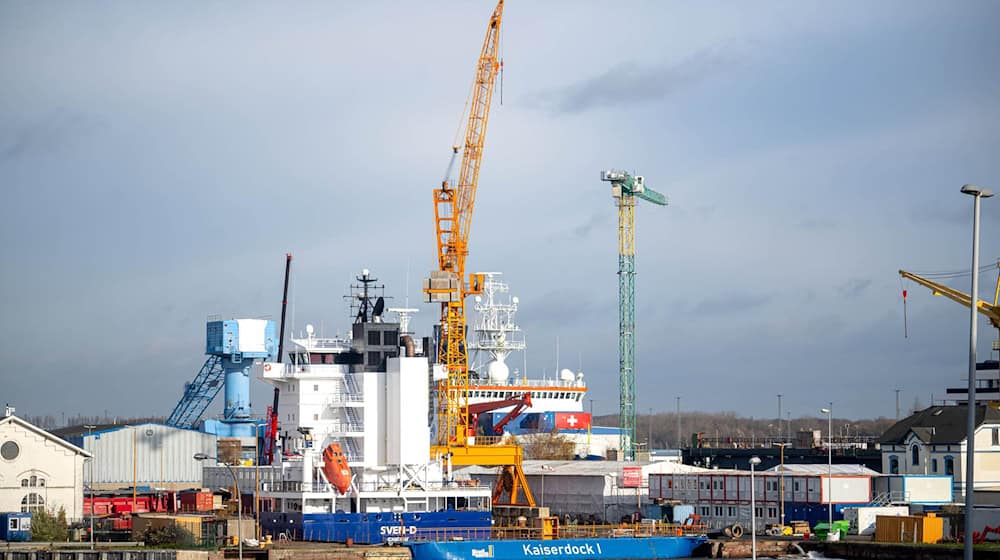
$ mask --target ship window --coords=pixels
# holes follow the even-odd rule
[[[320,420],[319,419],[319,414],[314,414],[313,416],[313,420],[316,421]]]
[[[390,345],[394,346],[398,344],[398,334],[396,330],[388,330],[384,332],[383,339],[383,345]]]
[[[379,352],[368,352],[368,365],[373,366],[381,364],[380,354]]]
[[[381,345],[381,339],[380,332],[376,330],[368,331],[368,345]]]
[[[1000,428],[992,428],[991,433],[992,431],[992,445],[995,446],[1000,445]]]

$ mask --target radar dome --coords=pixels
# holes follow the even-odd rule
[[[307,334],[311,336],[312,335],[314,334],[314,328],[312,324],[307,324],[306,326],[306,330]]]
[[[565,368],[560,371],[559,377],[561,381],[567,382],[571,382],[575,380],[576,376],[570,369]]]
[[[509,377],[509,368],[504,362],[498,361],[490,361],[486,367],[486,372],[489,380],[493,382],[505,382]]]

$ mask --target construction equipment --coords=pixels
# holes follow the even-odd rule
[[[276,385],[273,391],[273,404],[267,409],[264,447],[263,452],[265,464],[274,464],[274,454],[276,450],[279,430],[279,414],[278,410],[280,394],[280,388]],[[288,289],[292,257],[291,253],[286,253],[286,261],[280,323],[279,328],[279,336],[277,358],[277,363],[283,363],[285,325],[288,295]]]
[[[511,503],[518,502],[517,488],[523,488],[527,504],[533,507],[534,501],[521,468],[522,450],[517,444],[476,445],[475,426],[471,424],[468,402],[469,372],[466,339],[465,297],[482,292],[483,274],[471,274],[466,283],[465,268],[471,223],[493,91],[501,64],[498,57],[501,25],[504,1],[499,0],[490,18],[486,34],[477,63],[475,79],[472,88],[463,144],[453,146],[452,159],[440,188],[434,190],[434,201],[438,267],[424,283],[425,301],[442,304],[437,356],[445,371],[437,386],[438,409],[437,444],[431,448],[432,457],[446,457],[454,465],[470,465],[499,466],[515,480],[510,498]],[[448,174],[461,148],[462,155],[458,180],[452,183]]]
[[[968,308],[972,305],[970,295],[910,272],[899,270],[900,276],[913,281],[932,290],[933,295],[944,296]],[[976,305],[979,312],[987,317],[991,324],[997,329],[1000,335],[1000,307],[997,302],[1000,298],[1000,261],[996,264],[998,274],[993,303],[991,304],[984,300],[977,299]],[[904,289],[904,301],[906,296]]]
[[[620,411],[619,415],[620,431],[620,448],[626,461],[635,461],[634,435],[636,431],[635,382],[634,360],[635,346],[635,265],[634,220],[635,196],[663,207],[669,203],[663,194],[646,187],[642,176],[634,176],[624,171],[609,170],[601,172],[601,180],[612,183],[612,195],[618,208],[619,274],[619,321],[620,325],[619,358]]]

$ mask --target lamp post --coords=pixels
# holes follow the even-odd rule
[[[756,456],[752,456],[749,461],[751,473],[751,526],[752,548],[752,559],[756,560],[757,556],[756,541],[756,520],[755,497],[755,478],[754,480],[755,467],[761,463],[761,459]]]
[[[777,394],[778,408],[777,424],[778,428],[778,439],[781,440],[781,431],[782,409],[781,404],[782,394]]]
[[[221,463],[217,457],[202,453],[196,453],[192,457],[199,461],[203,461],[207,459],[211,459],[216,461],[226,467],[233,479],[237,498],[237,522],[238,550],[239,560],[243,560],[242,533],[242,507],[241,494],[238,483],[238,479],[232,467],[227,463]]]
[[[90,515],[90,549],[94,550],[95,546],[94,529],[94,509],[95,505],[93,483],[93,466],[94,454],[92,450],[91,454],[89,474],[89,481],[91,502]],[[94,447],[94,443],[92,439],[93,430],[98,426],[95,425],[83,425],[88,431],[88,439],[90,439],[92,448]]]
[[[822,408],[821,412],[828,415],[828,478],[827,482],[828,498],[828,536],[832,531],[832,512],[833,508],[832,483],[832,402],[829,402],[830,408]]]
[[[959,191],[974,197],[973,220],[973,240],[970,300],[970,336],[969,359],[967,417],[967,432],[965,490],[965,523],[964,556],[965,560],[973,560],[973,545],[971,536],[974,525],[974,440],[976,425],[976,355],[977,333],[979,246],[979,223],[981,199],[993,196],[991,191],[967,183]]]

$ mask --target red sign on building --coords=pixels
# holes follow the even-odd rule
[[[637,488],[641,487],[642,479],[642,471],[641,467],[635,466],[623,466],[622,487],[627,488]]]
[[[591,422],[590,414],[586,413],[555,412],[555,428],[562,430],[572,430],[589,429]]]

